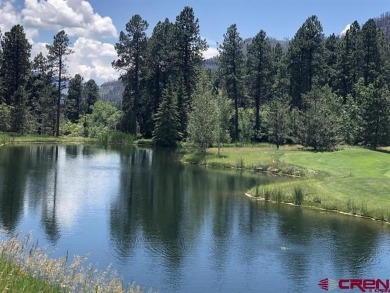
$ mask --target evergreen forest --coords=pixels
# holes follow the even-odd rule
[[[217,66],[207,66],[211,60],[204,60],[203,53],[209,46],[200,34],[200,23],[191,7],[185,7],[173,22],[167,18],[157,23],[150,36],[146,35],[150,24],[139,15],[132,16],[115,45],[117,57],[111,64],[120,74],[123,90],[122,102],[115,104],[101,99],[98,86],[94,80],[86,80],[79,74],[70,77],[67,71],[67,56],[72,54],[67,33],[62,30],[54,36],[53,43],[47,46],[47,55],[40,54],[31,59],[31,46],[26,38],[23,26],[17,24],[9,31],[1,35],[0,60],[0,131],[16,134],[61,135],[98,137],[118,130],[138,138],[152,138],[157,145],[174,146],[188,141],[203,151],[211,145],[220,147],[227,143],[269,142],[279,146],[288,143],[295,143],[317,150],[331,150],[340,144],[361,145],[373,148],[390,145],[390,43],[389,32],[390,14],[384,14],[381,18],[368,20],[364,23],[353,22],[345,34],[325,36],[319,19],[315,15],[308,17],[288,44],[277,42],[261,29],[249,42],[242,39],[235,23],[228,27],[219,48],[219,55],[212,60]]]

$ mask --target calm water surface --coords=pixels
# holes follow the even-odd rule
[[[34,145],[30,146],[8,146],[0,148],[0,227],[10,232],[32,233],[42,246],[49,249],[54,257],[69,255],[89,255],[89,261],[103,268],[111,263],[126,283],[134,281],[142,286],[162,292],[321,292],[317,282],[327,277],[332,279],[349,278],[390,278],[390,229],[386,226],[366,220],[309,210],[251,201],[242,194],[258,182],[266,183],[276,179],[271,177],[233,172],[209,170],[176,163],[173,152],[146,149],[106,150],[91,146],[58,146]]]

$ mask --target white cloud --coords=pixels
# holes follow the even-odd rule
[[[341,31],[340,36],[345,36],[347,32],[350,28],[351,24],[347,24],[343,30]]]
[[[0,24],[1,32],[3,33],[10,30],[13,26],[19,23],[21,23],[21,18],[20,13],[17,12],[14,7],[13,2],[14,1],[0,1]]]
[[[209,47],[208,48],[206,51],[202,52],[203,56],[205,59],[209,59],[218,55],[219,53],[217,47],[215,47],[219,45],[214,41],[215,40],[208,39],[206,37],[206,41]],[[212,44],[214,45],[209,45]]]
[[[92,79],[99,83],[109,80],[117,79],[120,75],[111,67],[111,63],[117,56],[114,46],[101,40],[105,37],[117,37],[117,31],[110,18],[101,16],[95,12],[89,1],[83,0],[24,0],[24,5],[23,9],[16,9],[15,0],[10,0],[6,1],[0,0],[0,28],[3,33],[10,30],[15,24],[21,24],[24,26],[26,35],[32,45],[31,57],[33,58],[41,52],[47,56],[46,42],[50,42],[51,40],[42,39],[38,32],[45,31],[55,34],[62,29],[71,37],[75,37],[76,41],[70,46],[74,53],[68,56],[68,72],[71,77],[78,73],[82,75],[85,80]]]
[[[114,45],[83,37],[79,37],[73,45],[71,49],[75,52],[68,56],[69,74],[73,76],[78,73],[83,76],[86,81],[92,78],[98,83],[110,80],[117,79],[119,76],[117,72],[112,68],[111,63],[117,57]]]
[[[32,59],[40,53],[41,53],[45,56],[47,55],[47,51],[46,47],[47,43],[37,42],[31,41],[32,46],[31,55]]]
[[[73,52],[72,54],[68,55],[66,64],[68,67],[68,73],[70,77],[74,77],[75,74],[79,74],[84,77],[85,81],[93,79],[99,84],[106,81],[119,78],[118,72],[112,68],[111,63],[117,57],[114,45],[108,43],[104,43],[97,40],[90,39],[80,36],[70,48]],[[32,49],[31,56],[33,58],[41,52],[45,55],[47,55],[46,43],[40,42],[32,43]]]
[[[206,51],[203,52],[203,56],[205,59],[209,59],[218,55],[219,54],[218,49],[213,47],[209,47]]]
[[[38,0],[25,0],[25,6],[22,10],[21,14],[24,25],[32,29],[43,30],[52,30],[57,31],[64,29],[69,36],[86,37],[113,37],[117,36],[117,31],[110,17],[103,17],[96,13],[94,11],[90,3],[84,0],[48,0],[44,1]]]

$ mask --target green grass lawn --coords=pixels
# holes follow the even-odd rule
[[[183,159],[185,162],[197,164],[203,164],[212,167],[238,168],[253,169],[265,165],[270,165],[278,160],[278,159],[282,153],[275,148],[268,144],[260,144],[255,146],[233,147],[222,148],[219,157],[217,148],[209,148],[205,154],[190,152],[184,155]],[[290,147],[284,147],[284,151],[296,150],[298,147],[292,146]]]
[[[385,147],[382,152],[356,147],[345,147],[344,149],[332,152],[316,152],[300,150],[298,146],[291,146],[283,147],[279,150],[268,145],[263,147],[224,148],[221,152],[221,156],[217,156],[217,149],[208,149],[206,154],[188,154],[183,157],[185,161],[204,164],[213,167],[256,169],[275,171],[280,174],[299,175],[302,179],[285,182],[280,182],[254,187],[248,193],[256,197],[282,202],[294,202],[298,193],[302,191],[304,195],[302,205],[340,211],[390,221],[390,155]],[[298,172],[291,172],[291,170],[298,170]]]

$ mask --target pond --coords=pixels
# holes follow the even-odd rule
[[[322,292],[317,283],[323,279],[389,278],[390,260],[390,230],[386,225],[356,218],[294,207],[254,201],[244,196],[245,191],[257,184],[283,179],[256,174],[222,170],[209,170],[199,167],[179,164],[173,151],[150,149],[103,149],[96,146],[72,145],[28,145],[24,146],[4,146],[0,148],[0,227],[10,232],[32,233],[34,239],[54,257],[78,255],[88,256],[88,261],[103,269],[111,264],[125,282],[133,282],[160,292]]]

